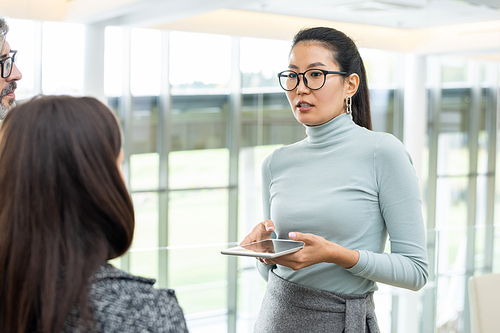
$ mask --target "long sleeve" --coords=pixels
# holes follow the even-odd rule
[[[271,210],[270,199],[270,193],[269,189],[270,189],[271,178],[269,166],[270,160],[272,157],[272,155],[268,155],[264,161],[261,168],[262,176],[262,195],[263,217],[264,220],[271,219],[271,213],[270,208]],[[260,275],[267,281],[268,279],[269,271],[276,265],[266,265],[256,260],[257,269]]]
[[[320,263],[295,271],[287,267],[279,265],[272,267],[259,264],[258,268],[261,275],[266,279],[271,268],[279,276],[292,282],[310,287],[343,293],[361,294],[378,289],[376,282],[380,282],[417,291],[426,283],[428,275],[425,233],[422,215],[420,193],[417,178],[410,158],[401,142],[390,134],[370,131],[355,124],[350,115],[343,114],[324,124],[318,126],[306,127],[307,138],[294,144],[276,149],[262,164],[262,193],[264,218],[273,220],[277,238],[287,238],[290,231],[315,234],[349,249],[357,250],[360,255],[358,263],[348,270],[334,264]],[[388,235],[390,239],[391,253],[384,253]]]
[[[376,147],[374,155],[374,167],[376,186],[379,190],[379,205],[390,239],[391,253],[375,253],[364,250],[359,250],[360,258],[357,264],[349,270],[352,274],[376,281],[413,290],[418,290],[424,286],[427,281],[428,273],[428,266],[424,225],[421,210],[421,203],[418,182],[411,160],[400,141],[389,135],[382,138]]]

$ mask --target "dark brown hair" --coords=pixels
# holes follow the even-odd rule
[[[0,331],[12,333],[39,332],[60,332],[67,314],[72,308],[77,307],[88,326],[92,326],[87,299],[87,281],[101,264],[126,252],[132,241],[134,226],[134,213],[132,203],[117,165],[117,158],[121,148],[121,133],[116,119],[109,109],[96,99],[87,97],[52,96],[35,98],[12,109],[7,115],[0,129]]]
[[[356,72],[360,79],[358,90],[352,98],[352,116],[355,123],[361,126],[371,130],[372,128],[370,108],[369,93],[365,68],[357,47],[352,39],[342,32],[332,28],[326,27],[315,27],[313,28],[307,28],[303,29],[296,34],[293,40],[292,49],[297,44],[301,42],[318,42],[333,53],[334,60],[339,66],[339,70],[347,73],[346,77]]]

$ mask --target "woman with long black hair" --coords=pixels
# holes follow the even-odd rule
[[[411,160],[402,143],[391,134],[372,132],[368,85],[363,61],[353,40],[340,31],[326,27],[302,29],[294,38],[287,69],[278,74],[280,85],[284,89],[296,120],[305,126],[307,138],[294,144],[277,149],[265,159],[262,166],[264,218],[241,243],[248,243],[273,237],[303,241],[305,245],[301,251],[271,260],[262,259],[257,263],[260,274],[268,281],[261,309],[255,325],[255,332],[330,332],[362,333],[379,331],[374,310],[373,295],[379,282],[417,291],[425,285],[428,274],[425,233],[418,182]],[[391,253],[384,253],[387,236],[390,235]]]

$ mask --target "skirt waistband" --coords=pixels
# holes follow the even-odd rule
[[[269,276],[267,290],[272,298],[281,303],[320,312],[334,312],[345,313],[345,333],[374,332],[378,332],[378,326],[376,323],[376,317],[374,309],[373,292],[362,294],[347,294],[332,292],[300,285],[286,280],[278,276],[271,270]],[[367,328],[367,322],[369,327]]]

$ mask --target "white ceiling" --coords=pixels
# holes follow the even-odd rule
[[[426,28],[487,21],[500,20],[500,0],[470,0],[466,1],[458,0],[105,0],[69,0],[68,19],[80,22],[101,22],[141,26],[158,25],[184,19],[219,9],[231,9],[254,12],[275,14],[332,21],[408,29]]]
[[[234,7],[242,10],[261,11],[270,13],[312,18],[335,21],[408,29],[424,28],[449,25],[496,20],[500,19],[500,0],[476,0],[473,2],[481,2],[492,6],[473,4],[471,2],[451,0],[373,0],[369,1],[361,0],[350,1],[346,0],[315,0],[311,1],[301,0],[262,0],[260,1],[251,1]],[[495,8],[492,3],[496,3]]]
[[[354,38],[360,47],[377,48],[419,53],[468,53],[500,62],[500,0],[13,0],[0,0],[0,13],[9,17],[44,20],[54,20],[97,25],[123,25],[137,27],[192,31],[289,40],[297,30],[305,26],[322,25],[332,26],[344,31]]]
[[[336,27],[354,38],[359,47],[375,48],[424,54],[460,53],[495,61],[500,61],[500,0],[298,0],[105,0],[72,0],[68,5],[67,20],[78,22],[111,25],[126,25],[174,30],[191,31],[289,40],[301,27],[323,25]]]

